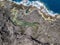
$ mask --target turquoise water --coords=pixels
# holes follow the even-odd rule
[[[47,8],[55,13],[59,13],[60,15],[60,0],[28,0],[31,1],[39,1],[40,3],[40,1],[44,3]],[[23,1],[21,0],[11,0],[17,2]]]
[[[11,0],[17,2],[23,1],[21,0]]]

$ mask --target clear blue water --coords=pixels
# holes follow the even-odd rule
[[[52,12],[59,13],[60,15],[60,0],[37,0],[43,2],[48,9],[54,11]],[[12,1],[20,2],[22,0],[14,0]],[[31,1],[38,1],[36,0],[28,0]]]
[[[23,1],[21,0],[11,0],[17,2]]]
[[[40,0],[45,4],[47,5],[45,6],[49,8],[47,9],[54,11],[52,12],[59,13],[60,15],[60,0]]]

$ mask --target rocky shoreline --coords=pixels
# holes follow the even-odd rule
[[[40,9],[37,8],[32,6],[27,7],[21,4],[22,5],[18,5],[12,2],[8,1],[0,1],[0,45],[60,45],[60,15],[58,15],[52,16],[48,14],[43,12],[42,9],[45,7],[43,7]]]

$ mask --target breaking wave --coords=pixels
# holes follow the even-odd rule
[[[30,6],[31,5],[37,7],[39,10],[41,6],[43,6],[45,10],[42,11],[46,11],[49,15],[53,16],[58,15],[58,13],[54,13],[53,11],[46,9],[48,8],[44,5],[45,4],[40,1],[35,1],[23,0],[19,2],[17,1],[18,2],[10,0],[8,1],[11,1],[19,5],[22,4],[26,6]]]

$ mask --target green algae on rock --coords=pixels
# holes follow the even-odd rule
[[[11,11],[11,15],[12,15],[11,19],[16,25],[27,26],[33,26],[37,24],[38,25],[40,23],[34,22],[30,23],[32,22],[28,22],[21,20],[19,20],[17,19],[18,15],[18,11],[19,10],[15,9],[15,6]]]

